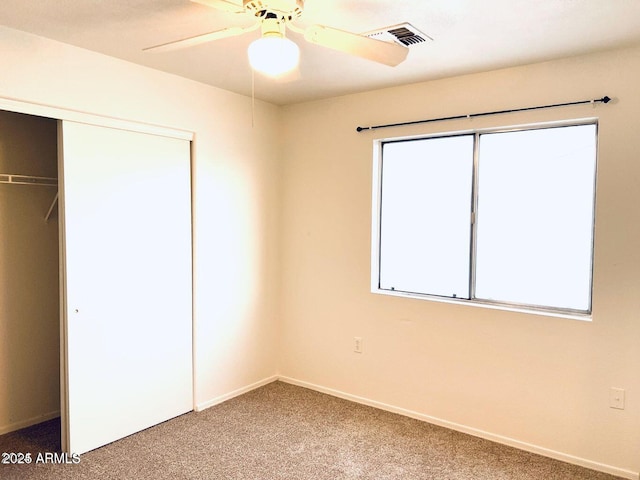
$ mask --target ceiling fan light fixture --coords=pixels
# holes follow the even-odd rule
[[[268,76],[275,77],[287,73],[296,68],[299,62],[300,51],[296,43],[280,35],[269,35],[260,38],[251,43],[248,49],[249,62],[253,70],[257,71]]]
[[[277,15],[271,12],[266,12],[264,20],[262,22],[262,34],[260,38],[252,42],[248,49],[249,62],[253,70],[271,77],[277,77],[289,72],[297,67],[299,61],[300,53],[298,45],[285,37],[285,24]]]
[[[292,22],[301,16],[304,6],[304,0],[243,0],[242,6],[244,12],[255,17],[256,22],[251,26],[242,28],[234,26],[145,48],[145,51],[162,52],[192,46],[239,35],[262,28],[261,38],[253,42],[248,49],[249,61],[252,69],[268,76],[277,77],[295,69],[299,63],[300,51],[298,46],[286,38],[285,33],[287,28],[303,36],[306,41],[320,46],[393,67],[397,66],[406,59],[408,52],[407,44],[412,44],[429,36],[417,34],[409,24],[402,24],[387,28],[389,34],[397,41],[374,38],[379,33],[358,34],[318,24],[302,28],[296,27]],[[239,11],[239,0],[190,0],[224,11]]]

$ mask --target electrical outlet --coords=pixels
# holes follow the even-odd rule
[[[625,409],[625,390],[621,388],[616,388],[612,387],[610,390],[610,394],[609,398],[610,402],[610,408],[621,409]]]
[[[354,337],[354,352],[357,353],[362,353],[362,337]]]

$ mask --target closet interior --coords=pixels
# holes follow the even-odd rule
[[[5,111],[0,112],[0,435],[60,416],[60,364],[59,243],[57,200],[58,185],[57,120]]]

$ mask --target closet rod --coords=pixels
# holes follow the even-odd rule
[[[528,107],[479,113],[470,114],[420,120],[388,124],[384,124],[364,127],[358,126],[355,131],[360,132],[366,130],[372,130],[384,128],[413,125],[418,124],[461,119],[485,116],[519,112],[559,107],[586,104],[605,103],[603,104],[610,103],[611,99],[608,95],[598,99],[586,100],[562,103]]]
[[[8,184],[29,185],[52,186],[57,186],[58,183],[57,178],[47,177],[31,176],[27,175],[5,174],[0,174],[0,184]]]

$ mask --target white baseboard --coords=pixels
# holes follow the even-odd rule
[[[271,383],[279,379],[278,375],[274,375],[244,387],[238,389],[205,402],[196,404],[194,410],[198,412],[224,402],[240,395],[256,389],[269,383]]]
[[[0,426],[0,435],[1,435],[15,431],[50,420],[55,418],[60,417],[60,410],[51,412],[41,415],[9,424]]]
[[[299,386],[347,400],[384,410],[471,435],[540,455],[583,467],[632,480],[640,480],[640,473],[604,464],[542,447],[470,427],[416,412],[333,389],[280,375],[277,379],[283,382]]]

